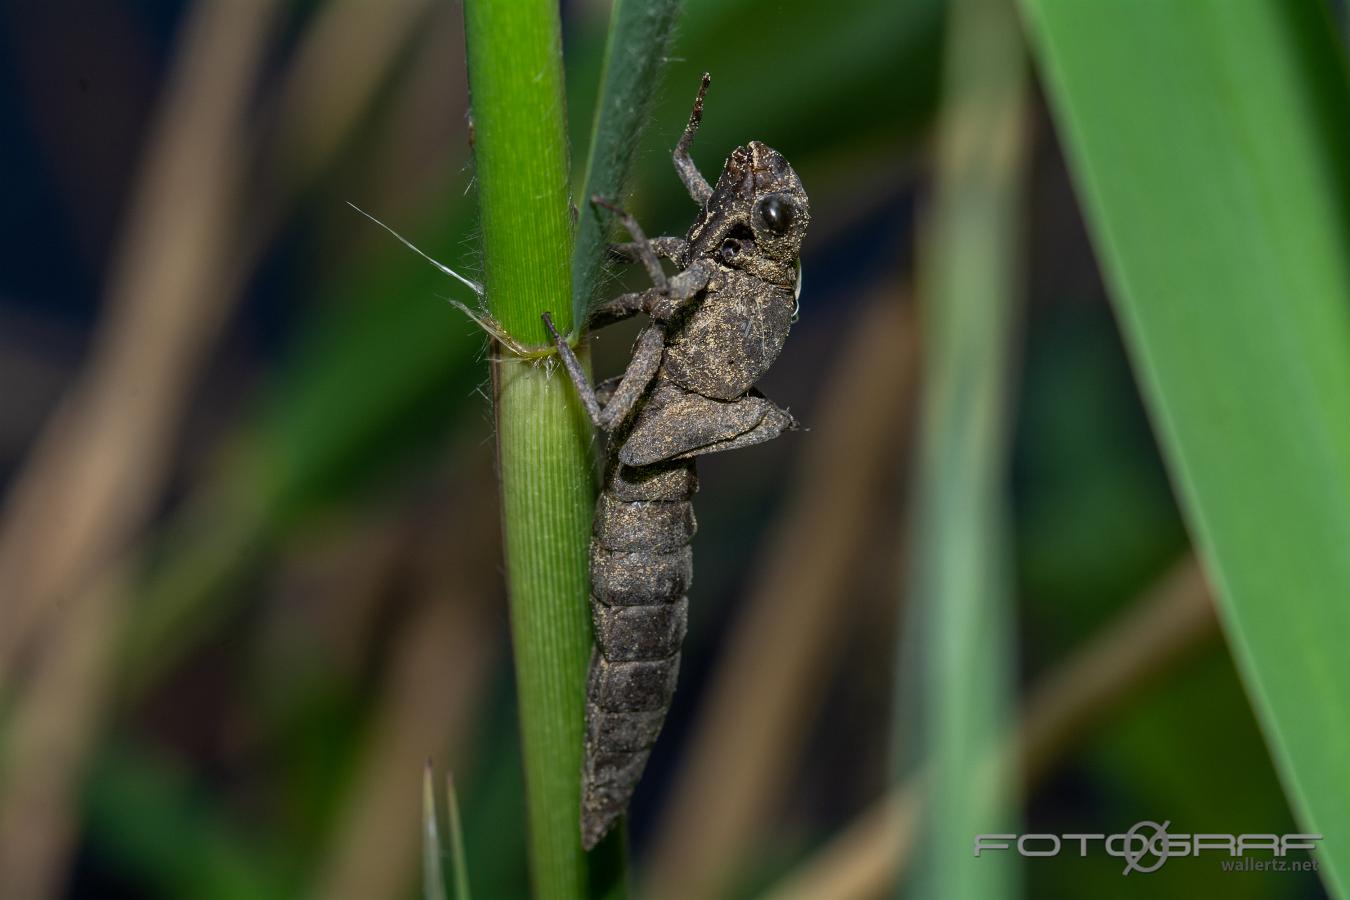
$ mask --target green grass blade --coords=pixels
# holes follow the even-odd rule
[[[447,774],[446,787],[446,801],[448,834],[443,837],[440,832],[440,817],[437,810],[433,767],[429,762],[424,770],[423,789],[423,893],[425,900],[471,900],[468,873],[467,857],[464,846],[463,830],[453,776]],[[446,854],[447,840],[451,867],[452,893],[447,891],[443,860]]]
[[[442,861],[443,853],[437,814],[433,767],[429,762],[425,767],[422,788],[423,850],[423,900],[447,900],[447,895]]]
[[[613,213],[590,204],[593,193],[621,203],[641,131],[646,122],[658,87],[660,70],[669,54],[682,0],[615,0],[605,49],[599,99],[597,103],[582,190],[575,200],[578,210],[577,238],[573,253],[573,296],[575,321],[581,323],[594,290]]]
[[[548,308],[561,333],[572,331],[570,302],[558,307],[558,298],[569,298],[571,233],[568,190],[568,148],[565,127],[565,100],[561,59],[561,28],[557,6],[544,0],[472,0],[465,5],[465,31],[471,104],[475,133],[474,156],[484,254],[484,280],[490,312],[510,335],[526,345],[545,346],[550,342],[539,315]]]
[[[594,492],[591,429],[569,381],[556,367],[509,356],[494,362],[495,411],[512,637],[527,791],[532,877],[537,898],[581,898],[591,890],[589,864],[581,848],[579,818],[585,682],[590,646],[588,553]],[[561,333],[572,333],[571,237],[559,9],[555,0],[472,0],[465,4],[466,49],[475,135],[475,164],[483,242],[486,296],[491,313],[516,342],[537,347],[548,343],[540,315],[550,310]]]
[[[1350,345],[1350,216],[1346,208],[1350,157],[1350,94],[1333,26],[1323,5],[1276,0],[1097,0],[1024,0],[1025,18],[1133,360],[1194,539],[1218,590],[1227,635],[1294,811],[1308,831],[1321,833],[1321,878],[1341,897],[1350,886],[1350,656],[1343,645],[1350,630]]]
[[[1011,662],[1013,596],[1006,492],[1010,391],[1021,251],[1018,238],[1027,144],[1026,62],[1015,12],[1002,0],[959,0],[953,3],[938,137],[936,183],[920,261],[919,286],[924,353],[911,597],[913,614],[901,643],[918,656],[917,710],[897,722],[897,738],[916,733],[927,799],[922,852],[913,893],[917,897],[993,900],[1017,895],[1012,856],[975,858],[970,851],[974,834],[1009,832],[1007,797],[995,759],[1011,718],[1014,672]]]
[[[472,900],[468,876],[467,856],[465,850],[462,824],[456,790],[452,775],[448,775],[446,786],[450,847],[453,875],[455,900]]]

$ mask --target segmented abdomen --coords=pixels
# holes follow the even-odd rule
[[[587,691],[585,751],[582,778],[582,834],[585,847],[591,849],[625,810],[665,718],[677,678],[681,645],[687,626],[687,591],[692,575],[691,539],[696,527],[690,500],[697,486],[694,463],[690,460],[631,468],[612,461],[596,510],[591,550],[591,603],[596,645],[591,661]]]

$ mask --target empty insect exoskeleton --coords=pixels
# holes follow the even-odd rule
[[[647,238],[632,218],[597,196],[592,201],[613,210],[634,240],[613,248],[618,255],[643,263],[654,285],[651,289],[618,297],[596,308],[588,325],[595,328],[642,312],[649,316],[624,375],[592,388],[572,351],[546,314],[543,318],[572,381],[595,426],[610,435],[603,489],[597,504],[591,546],[591,605],[596,642],[588,677],[580,825],[585,848],[593,848],[626,809],[666,715],[675,685],[686,626],[695,521],[690,500],[696,489],[695,457],[764,442],[796,427],[795,419],[752,388],[778,357],[795,316],[799,278],[799,251],[809,220],[808,200],[798,177],[782,155],[755,140],[732,151],[714,188],[702,177],[689,155],[710,78],[705,74],[687,126],[674,151],[675,168],[701,211],[686,237]],[[658,257],[670,259],[680,272],[667,277]]]

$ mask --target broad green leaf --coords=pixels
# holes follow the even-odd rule
[[[1188,524],[1220,596],[1226,631],[1294,811],[1307,831],[1321,833],[1322,878],[1339,895],[1350,885],[1350,658],[1344,647],[1350,628],[1350,258],[1347,176],[1350,159],[1350,95],[1331,20],[1321,4],[1265,0],[1096,0],[1024,0],[1025,17],[1095,242]]]

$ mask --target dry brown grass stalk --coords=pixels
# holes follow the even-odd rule
[[[173,75],[152,133],[108,281],[104,316],[88,364],[34,445],[5,502],[0,535],[0,677],[12,673],[15,656],[45,611],[60,599],[74,595],[112,561],[124,542],[141,527],[161,493],[177,427],[195,373],[224,316],[229,293],[219,283],[243,176],[240,138],[257,68],[269,29],[271,0],[218,1],[201,4],[185,31]]]
[[[0,780],[0,897],[42,898],[59,896],[63,886],[66,857],[77,830],[77,794],[91,737],[98,730],[111,646],[105,638],[119,611],[117,599],[125,588],[121,577],[112,577],[60,607],[51,634],[31,673],[31,686],[8,719],[4,764]]]
[[[113,568],[118,555],[141,528],[159,498],[193,376],[225,315],[231,293],[221,277],[243,174],[241,143],[247,107],[272,20],[272,0],[213,1],[195,7],[180,44],[169,89],[160,108],[109,278],[104,318],[89,362],[38,440],[7,499],[0,531],[0,676],[14,675],[16,657],[39,623],[48,626],[16,705],[0,791],[0,817],[7,839],[0,842],[0,895],[38,898],[58,892],[73,825],[72,802],[105,699],[111,636],[117,633],[124,599],[123,572]]]
[[[104,313],[89,361],[32,448],[5,501],[0,530],[0,688],[16,692],[0,789],[0,896],[42,897],[59,890],[62,864],[74,828],[72,806],[86,758],[106,712],[113,643],[120,632],[136,539],[163,493],[177,435],[197,373],[267,240],[299,188],[342,144],[428,3],[419,0],[383,5],[374,27],[368,3],[334,4],[282,81],[291,130],[284,134],[282,148],[301,161],[262,203],[245,190],[259,146],[248,111],[275,14],[274,0],[201,0],[190,15],[146,148],[107,284]],[[344,74],[343,102],[304,108],[315,80],[338,65]],[[340,39],[360,32],[366,52],[353,62]],[[372,26],[381,39],[367,42]]]

